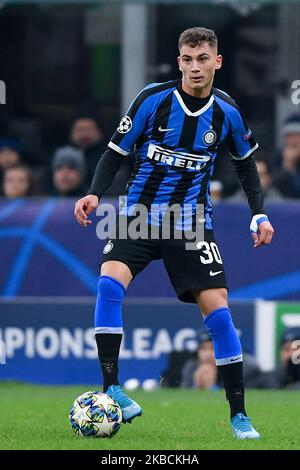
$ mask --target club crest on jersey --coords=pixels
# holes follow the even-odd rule
[[[211,130],[206,131],[203,135],[203,140],[205,144],[210,145],[211,145],[215,143],[217,138],[217,135],[215,131],[210,129]]]
[[[126,115],[121,120],[117,129],[118,132],[122,134],[124,134],[130,131],[132,127],[132,121],[130,117]]]
[[[108,254],[113,248],[113,244],[111,240],[110,239],[104,247],[103,250],[103,254]]]

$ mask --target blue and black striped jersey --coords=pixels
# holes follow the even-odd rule
[[[205,213],[205,228],[212,229],[212,208],[210,198],[210,182],[216,157],[221,146],[227,146],[233,159],[241,160],[247,158],[258,146],[235,101],[224,92],[214,87],[205,105],[194,111],[188,108],[180,92],[181,79],[160,84],[152,84],[143,89],[133,101],[126,115],[121,121],[108,146],[120,154],[126,156],[136,147],[136,160],[133,173],[127,186],[127,208],[142,203],[147,206],[179,203],[180,205],[189,204],[195,210],[198,204],[203,204]]]

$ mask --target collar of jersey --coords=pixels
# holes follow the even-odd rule
[[[212,94],[206,105],[201,108],[195,112],[191,112],[187,107],[184,102],[178,90],[177,89],[173,91],[180,105],[185,113],[189,116],[197,117],[198,116],[205,112],[212,104],[214,100],[214,96]]]

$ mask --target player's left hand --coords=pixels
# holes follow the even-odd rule
[[[251,221],[250,228],[254,242],[254,248],[258,248],[260,246],[270,244],[273,238],[274,230],[266,215],[264,214],[260,214],[254,216]]]

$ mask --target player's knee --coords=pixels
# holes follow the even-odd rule
[[[201,290],[198,294],[194,291],[194,295],[197,302],[204,317],[213,311],[224,307],[228,305],[228,296],[226,288],[218,288],[216,289],[209,289],[202,291]]]
[[[103,276],[108,276],[119,281],[125,288],[127,288],[131,281],[133,277],[129,268],[125,263],[118,261],[111,260],[103,263],[102,263],[101,267],[101,271],[100,275]]]
[[[98,293],[100,297],[103,301],[113,301],[122,302],[124,298],[125,294],[125,288],[121,282],[114,278],[106,275],[99,276],[98,287]]]
[[[218,291],[217,297],[220,303],[220,305],[225,306],[227,306],[228,298],[228,293],[227,289],[223,288],[219,288]]]
[[[228,308],[228,296],[227,289],[223,288],[219,288],[217,289],[212,289],[211,292],[208,291],[208,295],[210,293],[210,297],[207,298],[208,301],[210,301],[212,307],[211,311],[223,308]]]

